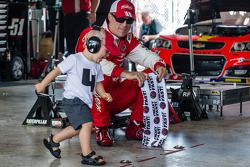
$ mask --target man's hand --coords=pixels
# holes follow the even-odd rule
[[[123,77],[129,80],[137,80],[138,82],[138,86],[141,87],[146,79],[147,79],[148,75],[142,72],[133,72],[123,71],[121,75],[121,77]]]
[[[158,73],[158,78],[160,82],[164,77],[166,77],[166,76],[168,73],[167,69],[165,68],[167,67],[159,66],[159,64],[156,68],[156,70]]]
[[[142,37],[142,41],[145,43],[149,41],[150,39],[148,35],[143,35]]]

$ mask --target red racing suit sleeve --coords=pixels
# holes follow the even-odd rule
[[[107,60],[108,59],[104,59],[100,62],[102,69],[103,73],[108,76],[115,77],[120,77],[121,74],[124,70],[125,69],[117,65],[111,61]]]
[[[126,40],[126,50],[120,58],[115,57],[111,55],[106,59],[103,59],[101,63],[102,69],[105,75],[113,77],[120,77],[121,73],[125,70],[120,66],[119,61],[123,62],[125,57],[130,60],[147,68],[149,68],[153,71],[155,71],[157,66],[158,65],[162,66],[166,66],[166,65],[162,59],[156,53],[149,50],[141,45],[137,38],[132,35],[132,33],[129,33]]]
[[[157,66],[158,65],[163,66],[165,67],[166,65],[164,61],[159,57],[157,53],[153,52],[150,50],[144,47],[140,44],[139,44],[128,54],[127,58],[133,62],[134,62],[143,66],[149,68],[153,71],[155,71]]]

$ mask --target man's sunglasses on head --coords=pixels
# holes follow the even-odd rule
[[[124,18],[118,18],[113,14],[111,12],[111,14],[115,19],[116,21],[120,23],[124,23],[126,21],[127,24],[131,24],[135,21],[134,20],[133,18],[126,18],[128,19]]]

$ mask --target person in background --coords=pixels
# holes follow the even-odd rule
[[[95,23],[96,19],[96,11],[98,7],[99,3],[100,0],[62,0],[62,9],[64,16],[64,32],[66,40],[66,47],[67,55],[74,53],[75,53],[75,48],[77,41],[78,38],[82,30],[88,27],[94,23]]]
[[[94,96],[93,109],[92,107],[93,122],[95,126],[97,143],[101,146],[112,146],[113,142],[109,134],[109,128],[111,124],[112,116],[125,110],[130,107],[131,113],[130,121],[126,131],[126,135],[127,139],[138,140],[142,140],[143,128],[143,98],[140,86],[141,87],[147,78],[147,74],[135,71],[128,71],[123,68],[123,64],[126,59],[144,66],[158,72],[158,76],[159,80],[163,79],[167,74],[166,66],[156,53],[153,52],[142,46],[138,39],[130,32],[132,25],[136,18],[134,5],[129,0],[116,0],[112,5],[106,20],[107,24],[107,31],[109,31],[114,44],[116,45],[120,53],[117,55],[110,53],[106,59],[104,59],[100,62],[104,75],[104,80],[102,82],[106,91],[110,93],[113,99],[112,103],[107,103],[101,96]],[[76,51],[80,51],[84,50],[81,39],[83,39],[87,31],[87,29],[81,33],[76,47]]]
[[[152,48],[152,45],[155,39],[158,38],[159,34],[163,29],[163,26],[157,19],[153,19],[148,11],[143,11],[141,14],[142,21],[143,23],[140,28],[140,35],[139,37],[142,41],[144,46],[145,46],[150,49]]]
[[[109,34],[106,30],[99,28],[94,28],[90,31],[89,31],[82,41],[85,48],[82,52],[70,55],[63,61],[39,83],[34,86],[37,93],[43,92],[50,82],[52,82],[60,73],[67,74],[63,95],[63,100],[64,110],[69,120],[70,126],[68,126],[56,134],[51,136],[43,141],[45,146],[55,158],[61,158],[60,142],[78,135],[80,140],[81,151],[81,163],[89,165],[101,165],[105,164],[103,157],[95,155],[95,152],[91,149],[90,142],[92,127],[92,117],[91,112],[93,93],[95,92],[103,99],[109,103],[112,101],[112,96],[106,92],[101,81],[104,79],[100,64],[100,61],[110,53],[116,52],[115,51],[112,46],[112,42],[108,36]]]

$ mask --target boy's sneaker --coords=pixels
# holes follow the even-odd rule
[[[126,130],[126,138],[129,140],[142,140],[143,136],[143,124],[142,122],[130,121],[130,122]]]
[[[51,133],[51,135],[48,139],[44,139],[43,142],[46,148],[50,151],[53,156],[57,158],[61,158],[61,150],[59,149],[60,143],[57,143],[53,142],[53,136]]]
[[[109,134],[109,132],[108,127],[104,127],[100,128],[99,127],[95,127],[96,137],[97,144],[101,146],[112,146],[113,144],[113,142]]]

